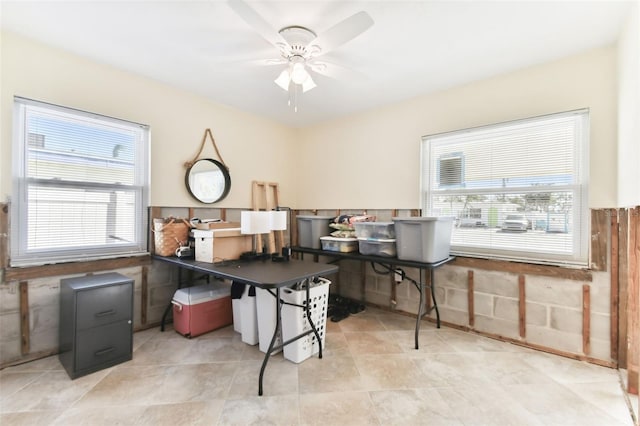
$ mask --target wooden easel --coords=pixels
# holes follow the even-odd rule
[[[279,188],[278,183],[270,182],[264,182],[252,181],[252,207],[254,211],[270,211],[279,206]],[[284,243],[284,236],[283,231],[272,231],[268,234],[267,243],[267,247],[268,253],[281,253]],[[262,235],[257,235],[257,251],[261,253],[263,245]]]

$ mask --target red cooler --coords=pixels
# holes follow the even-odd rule
[[[187,337],[194,337],[225,326],[232,324],[233,320],[232,305],[230,294],[230,286],[223,283],[213,283],[204,285],[185,288],[177,290],[172,300],[173,308],[173,319],[174,329],[179,333]]]

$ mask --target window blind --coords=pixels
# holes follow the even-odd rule
[[[14,200],[12,206],[12,239],[11,266],[72,261],[146,253],[146,210],[148,206],[148,126],[21,98],[15,98]]]
[[[587,190],[588,110],[579,110],[424,137],[422,144],[422,165],[423,210],[426,215],[453,216],[455,225],[452,240],[452,251],[458,254],[487,256],[511,259],[542,262],[586,264],[588,251]],[[460,183],[451,186],[451,175],[442,174],[442,158],[460,158]]]

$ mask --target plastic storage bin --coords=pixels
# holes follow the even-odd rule
[[[259,343],[256,300],[256,296],[249,296],[250,285],[246,285],[240,299],[232,299],[233,315],[234,331],[241,333],[241,340],[245,343],[251,345],[255,345]]]
[[[398,259],[430,263],[437,262],[446,258],[449,256],[453,223],[453,218],[449,217],[410,217],[406,218],[393,218],[395,225],[397,241]]]
[[[367,239],[359,238],[359,252],[364,255],[369,255],[389,257],[396,257],[397,252],[396,249],[396,239]]]
[[[300,215],[296,217],[298,230],[298,246],[303,247],[317,249],[321,249],[321,244],[320,237],[326,236],[331,233],[331,229],[329,226],[334,217],[330,216],[304,216]]]
[[[276,290],[272,288],[273,294],[272,294],[267,290],[256,288],[256,298],[257,318],[258,328],[259,350],[265,353],[267,352],[275,329],[277,320],[276,315],[276,298],[275,296]],[[274,345],[280,345],[282,342],[282,333],[280,328],[277,332],[277,336]],[[279,350],[272,353],[279,353]]]
[[[324,250],[338,252],[351,252],[358,251],[358,238],[340,238],[327,236],[325,237],[320,237],[322,248]]]
[[[185,288],[177,290],[172,300],[173,308],[173,322],[175,331],[187,337],[194,337],[225,326],[231,324],[233,320],[230,292],[230,286],[223,283],[215,283]]]
[[[234,331],[238,333],[242,333],[241,324],[241,317],[242,319],[241,310],[241,300],[239,299],[232,299],[232,307],[233,323]]]
[[[281,290],[281,298],[284,302],[300,305],[306,305],[306,293],[305,286],[310,284],[309,292],[310,302],[310,313],[311,319],[320,337],[321,344],[324,348],[327,312],[328,306],[330,281],[324,278],[308,279],[295,288],[285,288]],[[306,310],[300,307],[284,304],[282,308],[282,336],[285,341],[312,329],[306,317]],[[312,333],[283,347],[284,357],[292,362],[299,363],[320,351],[316,335]]]
[[[393,222],[354,222],[355,233],[357,238],[389,239],[396,239],[396,234]]]

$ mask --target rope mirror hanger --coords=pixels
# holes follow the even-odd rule
[[[193,160],[183,163],[187,171],[185,177],[185,184],[190,194],[197,200],[203,203],[211,204],[222,200],[227,196],[230,190],[231,182],[229,170],[221,156],[210,129],[206,128],[199,150]],[[209,158],[199,158],[206,142],[207,138],[210,138],[216,153],[220,161]]]

